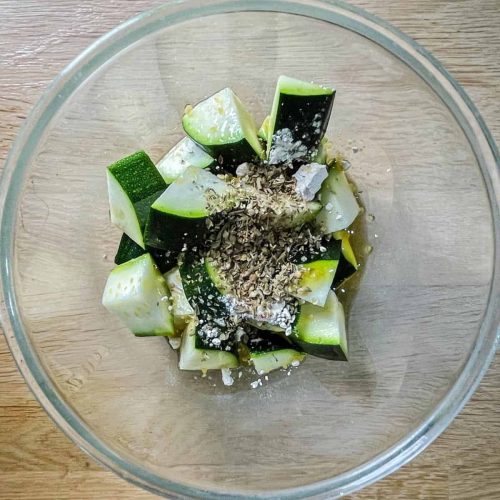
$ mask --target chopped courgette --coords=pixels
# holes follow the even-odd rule
[[[297,351],[291,343],[278,334],[261,331],[253,332],[249,335],[246,344],[248,351],[246,355],[258,374],[265,374],[277,369],[290,367],[288,366],[298,364],[305,358],[304,353]]]
[[[146,250],[136,243],[128,236],[124,233],[123,233],[114,259],[114,263],[118,265],[122,264],[128,261],[136,258],[146,253]]]
[[[338,266],[334,281],[331,288],[338,288],[338,286],[353,275],[357,270],[359,266],[350,242],[350,235],[347,231],[343,230],[334,233],[333,235],[335,239],[341,243],[341,252]]]
[[[154,261],[161,272],[164,273],[170,269],[176,264],[177,260],[178,252],[174,252],[167,250],[163,250],[147,246],[145,250],[138,245],[124,233],[120,241],[119,247],[114,259],[115,264],[121,264],[138,257],[148,252],[152,256]]]
[[[264,141],[268,141],[269,129],[270,119],[270,115],[267,115],[261,125],[261,126],[258,131],[258,137]]]
[[[232,352],[222,349],[209,349],[200,344],[200,339],[197,332],[198,326],[196,320],[192,320],[188,325],[182,335],[182,340],[180,349],[179,368],[182,370],[198,370],[205,371],[213,369],[234,368],[239,365],[238,357]]]
[[[323,307],[327,299],[330,290],[333,285],[336,275],[341,255],[341,243],[333,238],[323,243],[323,248],[324,252],[318,252],[313,255],[303,256],[300,260],[296,258],[297,265],[303,272],[293,296],[318,306]]]
[[[180,264],[179,269],[183,288],[188,301],[195,311],[198,318],[205,322],[209,322],[217,319],[224,321],[228,316],[228,308],[227,303],[212,278],[214,272],[210,265],[206,259],[202,260],[186,255],[184,260]]]
[[[306,303],[300,306],[292,331],[291,340],[296,344],[305,352],[322,358],[338,360],[347,360],[348,349],[347,342],[344,311],[341,304],[333,291],[329,291],[325,306],[321,307]]]
[[[102,303],[108,310],[118,316],[127,327],[137,336],[170,336],[175,334],[173,319],[170,309],[170,294],[164,278],[156,266],[150,254],[145,254],[120,265],[112,270],[108,278],[103,294]]]
[[[179,176],[183,174],[186,168],[190,166],[204,169],[210,167],[215,163],[214,159],[189,138],[185,137],[179,142],[158,162],[156,166],[158,170],[167,184],[174,182]]]
[[[225,168],[231,169],[241,163],[264,157],[264,153],[258,137],[255,122],[240,100],[230,88],[225,88],[193,107],[187,105],[182,121],[185,132],[203,149],[214,158]]]
[[[314,155],[319,144],[325,133],[330,116],[336,90],[311,83],[280,75],[276,89],[269,124],[267,142],[267,156],[270,164],[282,163],[297,160],[308,160]]]
[[[156,201],[152,204],[145,230],[145,241],[150,246],[174,252],[180,251],[185,243],[192,243],[196,240],[202,238],[206,231],[206,220],[208,216],[217,211],[216,205],[217,199],[221,200],[220,210],[227,208],[229,201],[230,187],[223,181],[213,174],[205,170],[194,167],[188,167],[180,177],[174,181]],[[214,207],[210,206],[210,199],[214,200]]]
[[[107,179],[111,221],[132,239],[136,243],[144,249],[143,229],[148,216],[150,207],[154,200],[160,196],[167,187],[165,182],[148,155],[142,150],[109,166],[107,170]]]
[[[174,317],[174,324],[177,332],[183,331],[188,323],[195,317],[195,311],[191,306],[185,294],[179,269],[176,266],[164,275],[171,294],[172,302],[172,313]]]
[[[328,178],[324,181],[320,191],[320,200],[323,208],[319,213],[316,219],[323,234],[329,234],[346,228],[351,225],[359,213],[360,209],[351,187],[343,170],[333,165],[329,172]]]

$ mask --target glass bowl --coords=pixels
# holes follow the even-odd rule
[[[301,0],[223,1],[185,1],[167,3],[124,24],[95,43],[60,74],[30,115],[8,158],[1,185],[1,234],[2,322],[9,345],[27,382],[50,416],[77,445],[121,476],[156,493],[172,497],[234,498],[261,497],[270,498],[332,497],[356,490],[395,470],[425,448],[451,421],[476,388],[494,353],[499,315],[499,192],[498,151],[480,115],[463,90],[427,52],[392,27],[362,11],[338,2]],[[138,149],[146,149],[156,161],[182,136],[180,118],[185,104],[194,103],[225,86],[232,86],[259,121],[268,113],[277,76],[281,74],[335,85],[337,95],[328,136],[349,154],[352,175],[367,211],[366,240],[373,248],[349,311],[350,362],[334,363],[311,357],[289,376],[280,372],[255,391],[245,377],[231,389],[221,388],[214,375],[203,380],[177,370],[176,355],[162,338],[137,339],[99,304],[120,233],[108,221],[105,165]]]

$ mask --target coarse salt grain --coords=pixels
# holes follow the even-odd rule
[[[259,385],[262,386],[262,381],[259,377],[259,379],[250,383],[251,387],[254,389],[258,387]]]
[[[221,370],[221,374],[223,383],[225,386],[229,386],[233,385],[234,381],[234,380],[231,374],[231,370],[228,368],[222,368]]]

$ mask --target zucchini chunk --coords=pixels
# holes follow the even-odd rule
[[[108,278],[103,294],[102,302],[106,309],[118,316],[125,325],[137,336],[171,336],[175,334],[173,317],[170,311],[170,294],[164,278],[156,266],[150,254],[145,254],[120,265],[112,270]]]
[[[360,212],[360,208],[345,174],[340,168],[332,167],[329,172],[328,178],[323,182],[320,192],[320,200],[323,208],[319,213],[316,219],[323,234],[329,234],[346,228],[352,224]]]
[[[264,157],[264,153],[257,134],[257,128],[253,119],[240,100],[230,88],[225,88],[193,107],[187,105],[182,121],[184,129],[191,139],[210,155],[218,160],[223,167],[231,170],[239,164]]]
[[[341,243],[341,252],[338,266],[334,281],[331,288],[338,288],[340,284],[341,284],[349,278],[358,270],[359,266],[350,242],[350,234],[344,230],[333,233],[333,235],[336,240]]]
[[[206,221],[207,217],[218,210],[228,209],[231,190],[230,186],[213,174],[205,170],[194,167],[188,167],[181,176],[172,183],[156,201],[152,204],[145,230],[145,240],[147,245],[173,252],[180,251],[185,243],[192,244],[199,238],[203,238],[206,231]],[[221,206],[216,208],[217,199],[221,201]],[[214,206],[209,206],[212,199]]]
[[[311,256],[304,256],[300,260],[294,259],[298,266],[303,272],[298,284],[297,289],[293,294],[297,298],[317,306],[323,307],[328,297],[330,290],[334,284],[341,254],[341,242],[333,238],[324,242],[324,252],[318,252]]]
[[[344,311],[342,305],[338,300],[334,292],[330,290],[324,307],[316,306],[305,302],[299,309],[292,331],[291,340],[305,352],[320,357],[328,359],[346,361],[348,353]]]
[[[229,351],[222,349],[210,349],[204,346],[201,342],[197,331],[199,327],[195,319],[190,322],[182,335],[182,339],[180,349],[179,368],[182,370],[198,370],[205,371],[213,369],[234,368],[239,367],[239,361],[235,354]]]
[[[149,252],[159,269],[161,273],[164,273],[173,267],[177,262],[178,252],[172,252],[168,250],[163,250],[147,246],[145,250],[138,245],[124,233],[122,236],[117,252],[114,259],[115,264],[119,265]]]
[[[203,169],[211,167],[216,161],[187,136],[180,141],[158,162],[156,166],[158,170],[167,184],[171,184],[181,175],[182,175],[187,167],[191,166]]]
[[[175,267],[164,275],[172,298],[172,313],[174,317],[174,324],[177,331],[183,331],[188,323],[195,317],[195,311],[191,306],[185,294],[180,273],[178,267]]]
[[[305,161],[314,156],[319,144],[325,133],[330,116],[336,90],[285,76],[280,76],[277,84],[268,127],[267,148],[267,155],[270,165],[298,160]]]
[[[276,333],[271,333],[263,331],[258,331],[251,334],[246,344],[249,360],[258,374],[266,374],[276,369],[285,368],[299,363],[304,359],[305,354],[296,350],[291,343]]]
[[[139,151],[109,166],[107,170],[107,180],[111,221],[132,239],[140,247],[145,248],[143,233],[143,229],[148,216],[150,207],[154,200],[161,195],[167,186],[164,180],[147,154],[143,151]]]

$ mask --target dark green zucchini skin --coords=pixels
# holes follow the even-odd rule
[[[342,253],[340,255],[339,261],[332,286],[332,289],[338,288],[342,283],[356,273],[357,269],[346,259]]]
[[[279,131],[285,129],[289,129],[292,135],[294,142],[299,141],[306,147],[310,154],[315,152],[326,131],[330,117],[334,100],[335,92],[329,95],[317,95],[307,96],[293,95],[281,93],[279,97],[278,109],[276,119],[273,135]]]
[[[147,246],[146,248],[153,258],[161,273],[165,273],[170,270],[177,265],[177,261],[179,252],[175,252],[168,250],[163,250]]]
[[[347,358],[341,347],[337,345],[313,344],[304,342],[299,340],[292,334],[290,337],[293,344],[299,350],[308,354],[318,357],[330,360],[343,361],[347,361]]]
[[[335,260],[339,261],[341,257],[341,241],[331,238],[329,241],[325,240],[321,243],[326,249],[325,253],[318,250],[313,252],[308,251],[305,253],[298,253],[294,254],[292,258],[292,262],[296,264],[305,264],[321,260]]]
[[[180,252],[184,244],[189,246],[194,244],[198,240],[203,240],[205,234],[207,230],[206,225],[206,217],[198,218],[186,218],[171,214],[167,214],[151,207],[145,229],[144,236],[146,245],[156,248],[169,251],[173,253]]]
[[[220,145],[208,145],[192,140],[216,160],[218,166],[219,166],[229,173],[233,173],[238,165],[245,162],[260,162],[260,159],[246,139],[243,139],[235,143]],[[215,173],[220,173],[212,166],[209,170]]]
[[[250,353],[263,353],[295,348],[296,346],[279,334],[253,328],[247,330],[247,335],[248,339],[245,343]]]
[[[146,246],[146,250],[138,245],[130,238],[125,234],[123,234],[116,254],[114,260],[115,264],[119,265],[149,252],[162,274],[166,272],[176,265],[177,262],[178,252],[172,252]]]
[[[222,295],[211,279],[207,271],[204,263],[197,257],[188,253],[180,263],[179,269],[185,294],[190,304],[201,319],[208,321],[213,317],[218,318],[225,318],[228,314],[227,306],[222,299]]]
[[[179,263],[179,269],[185,294],[190,304],[193,308],[199,320],[203,322],[221,328],[214,320],[225,320],[229,318],[229,313],[227,305],[223,300],[223,296],[212,281],[207,271],[204,263],[196,256],[188,253],[184,255],[184,259]],[[235,352],[236,346],[232,339],[232,335],[225,341],[221,341],[220,347],[215,348],[206,344],[200,336],[196,333],[196,340],[195,344],[196,348],[202,349],[225,350],[229,346],[231,352]]]
[[[134,206],[146,198],[150,197],[157,194],[156,198],[168,187],[161,175],[148,155],[143,151],[139,151],[118,161],[108,167],[111,173],[121,186],[126,186],[127,194]],[[141,182],[137,182],[139,177]]]
[[[120,241],[119,246],[114,259],[114,263],[118,265],[122,264],[138,257],[146,253],[145,249],[138,245],[130,238],[124,233],[123,234]]]

